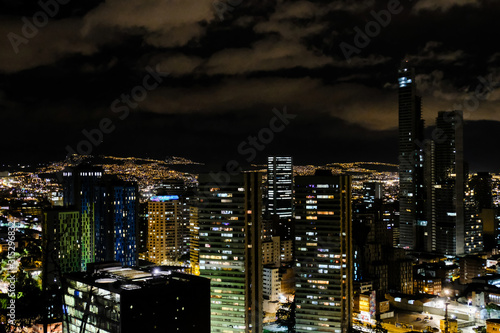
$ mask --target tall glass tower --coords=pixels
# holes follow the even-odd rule
[[[85,272],[87,264],[95,261],[95,189],[98,182],[103,176],[103,169],[101,168],[86,164],[82,164],[72,168],[66,168],[63,172],[64,205],[67,207],[74,207],[80,214],[81,242],[81,270]]]
[[[400,211],[400,221],[399,225],[400,239],[399,243],[401,247],[409,249],[424,250],[427,243],[426,237],[427,223],[424,211],[425,200],[424,179],[424,152],[423,148],[424,124],[421,109],[421,98],[416,95],[415,73],[413,68],[408,67],[408,62],[404,62],[398,72],[399,96],[399,175],[400,189],[399,193]]]
[[[121,262],[123,265],[136,266],[138,257],[137,242],[138,194],[138,188],[136,183],[123,181],[113,178],[109,178],[101,180],[95,188],[95,201],[94,205],[95,227],[95,262],[116,261]]]
[[[450,255],[457,255],[464,254],[465,248],[465,210],[464,206],[465,176],[463,153],[463,116],[462,111],[440,111],[436,120],[436,126],[443,135],[435,143],[435,184],[433,185],[434,197],[436,201],[434,207],[435,211],[434,215],[436,220],[436,251],[441,254]]]

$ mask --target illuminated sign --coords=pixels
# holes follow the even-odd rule
[[[359,300],[359,308],[360,312],[365,312],[369,314],[370,308],[370,300],[368,295],[365,295],[361,294]]]
[[[163,202],[173,200],[179,200],[179,196],[177,195],[164,195],[162,196],[152,196],[150,200],[154,202]]]

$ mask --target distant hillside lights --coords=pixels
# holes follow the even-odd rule
[[[143,101],[147,98],[148,92],[156,89],[163,80],[163,78],[169,75],[170,73],[160,72],[157,65],[156,71],[149,66],[147,66],[146,70],[148,74],[143,77],[142,85],[137,85],[132,88],[129,95],[124,93],[120,95],[120,98],[115,99],[111,104],[110,108],[113,113],[119,113],[119,119],[124,120],[127,118],[130,112],[130,108],[135,109],[139,105],[138,103]],[[99,123],[99,127],[88,131],[86,129],[82,130],[82,134],[89,140],[81,140],[76,147],[76,151],[69,145],[65,146],[69,156],[76,154],[83,155],[88,155],[92,153],[94,146],[99,146],[103,141],[104,134],[109,134],[113,132],[116,127],[111,119],[107,118],[102,118]]]

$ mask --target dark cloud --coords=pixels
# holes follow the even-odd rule
[[[29,2],[1,2],[0,47],[0,107],[5,122],[11,125],[4,135],[4,151],[16,158],[37,153],[63,157],[66,144],[77,144],[82,130],[96,127],[104,116],[116,121],[116,130],[95,150],[128,154],[147,154],[184,155],[200,160],[197,155],[214,159],[234,154],[238,143],[250,133],[258,131],[270,119],[272,109],[286,106],[302,119],[277,137],[263,153],[286,151],[309,157],[311,161],[372,160],[395,161],[396,152],[397,102],[396,72],[401,60],[406,59],[416,66],[418,90],[423,98],[423,113],[427,124],[432,125],[438,111],[461,107],[475,134],[467,139],[481,141],[481,126],[493,126],[491,121],[500,121],[500,49],[495,42],[500,25],[496,17],[500,5],[493,0],[427,1],[401,1],[402,12],[391,16],[390,23],[375,34],[347,60],[340,46],[342,42],[355,45],[358,32],[375,20],[373,13],[387,9],[387,1],[376,0],[356,1],[258,0],[234,6],[221,19],[211,0],[93,0],[84,3],[68,3],[16,52],[7,36],[11,33],[23,34],[23,17],[31,19],[41,8]],[[129,117],[122,122],[111,110],[111,102],[143,84],[148,67],[171,73],[135,107],[131,108]],[[481,78],[493,83],[488,89],[481,88]],[[481,36],[490,36],[492,42],[486,44]],[[316,149],[331,154],[313,153]]]
[[[476,7],[480,5],[481,1],[479,0],[420,0],[415,4],[414,10],[418,12],[425,10],[434,10],[432,11],[438,10],[443,12],[448,10],[451,8],[461,6],[471,6]]]

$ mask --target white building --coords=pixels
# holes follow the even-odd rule
[[[281,289],[281,284],[279,276],[279,268],[270,268],[264,267],[263,272],[263,293],[265,298],[272,302],[279,301],[279,293]]]

